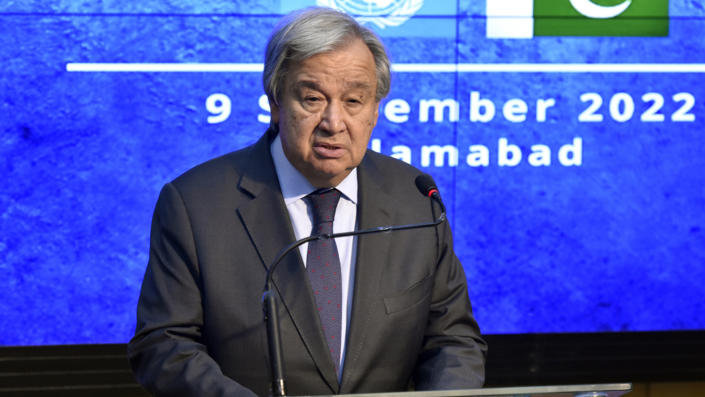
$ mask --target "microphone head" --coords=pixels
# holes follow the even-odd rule
[[[415,183],[420,192],[424,195],[430,197],[435,193],[437,194],[438,190],[433,179],[429,174],[423,173],[416,177]]]

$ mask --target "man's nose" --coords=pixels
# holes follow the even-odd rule
[[[336,101],[333,101],[328,103],[323,112],[321,121],[319,125],[320,129],[321,129],[332,134],[342,132],[345,130],[344,111],[340,102]]]

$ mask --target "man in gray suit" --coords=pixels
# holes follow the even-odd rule
[[[431,221],[438,215],[439,206],[419,193],[413,183],[419,171],[403,162],[366,150],[378,114],[379,103],[389,90],[390,75],[388,58],[378,37],[346,15],[329,9],[312,8],[290,14],[278,24],[267,45],[263,80],[273,113],[269,131],[254,145],[199,165],[163,187],[154,213],[149,261],[139,302],[137,332],[127,347],[131,365],[140,383],[157,396],[265,396],[271,392],[266,333],[262,315],[261,296],[267,270],[282,247],[327,227],[334,232]],[[331,240],[307,244],[287,255],[273,273],[273,282],[281,298],[280,317],[285,374],[290,395],[475,388],[483,386],[485,345],[473,318],[463,269],[453,251],[450,229],[447,222],[436,227]],[[330,207],[328,215],[320,215],[321,207]]]

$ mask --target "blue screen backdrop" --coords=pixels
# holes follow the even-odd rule
[[[476,317],[485,333],[705,330],[705,40],[705,7],[695,1],[669,0],[667,35],[599,37],[562,34],[521,38],[489,37],[489,0],[429,1],[318,1],[343,8],[362,5],[385,12],[378,16],[362,15],[387,45],[395,67],[391,94],[380,104],[380,119],[369,147],[412,163],[436,178],[449,211],[458,254],[465,267]],[[134,331],[136,302],[148,255],[148,236],[153,207],[162,185],[202,161],[244,147],[260,138],[269,120],[259,72],[267,35],[282,14],[317,1],[217,1],[205,5],[195,0],[143,1],[13,1],[0,6],[0,161],[0,345],[25,345],[127,342]],[[147,63],[157,63],[157,71],[146,71]],[[191,71],[164,71],[185,66]]]

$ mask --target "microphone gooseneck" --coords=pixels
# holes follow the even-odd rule
[[[446,221],[446,211],[437,188],[433,180],[429,175],[424,173],[416,177],[415,184],[422,194],[435,200],[440,206],[442,211],[439,217],[435,221],[431,222],[393,226],[385,226],[339,233],[328,233],[309,236],[296,241],[281,250],[268,269],[263,294],[263,308],[267,331],[272,379],[272,396],[277,397],[282,397],[286,395],[280,332],[276,294],[272,284],[272,274],[278,265],[286,255],[303,244],[313,240],[327,239],[395,231],[406,230],[436,226]]]

